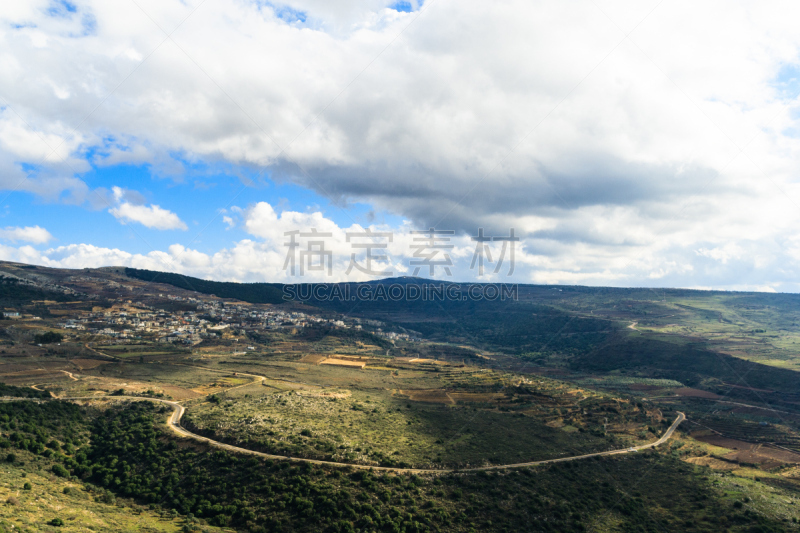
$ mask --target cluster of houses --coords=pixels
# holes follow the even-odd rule
[[[144,338],[161,342],[188,345],[198,344],[207,338],[226,334],[243,335],[250,331],[283,330],[325,325],[339,328],[361,330],[366,326],[373,333],[391,340],[420,340],[406,333],[383,332],[384,322],[353,317],[337,318],[327,318],[302,312],[226,302],[212,297],[206,299],[159,294],[160,298],[195,305],[197,310],[169,311],[138,301],[120,300],[110,308],[99,311],[76,311],[76,316],[64,319],[57,325],[61,328],[77,330],[95,335],[101,335],[121,340]]]
[[[101,335],[124,342],[135,339],[190,345],[198,344],[206,338],[228,334],[245,335],[248,331],[292,329],[326,325],[338,328],[361,330],[365,328],[375,334],[391,340],[419,341],[418,336],[383,330],[385,324],[380,321],[351,317],[327,318],[302,312],[223,301],[215,296],[203,297],[181,296],[173,294],[134,294],[140,287],[81,273],[66,279],[81,288],[89,288],[117,295],[111,308],[100,310],[96,306],[92,312],[78,310],[62,318],[57,325],[61,328],[92,335]],[[85,294],[74,289],[53,283],[43,276],[32,275],[28,277],[14,276],[18,282],[63,293],[97,299],[97,294]],[[150,298],[189,304],[181,307],[193,307],[197,310],[171,311],[160,308],[155,301],[154,305],[119,297],[121,291],[128,291],[129,297],[142,297],[150,302]],[[39,318],[20,314],[18,310],[7,309],[3,311],[4,318]]]

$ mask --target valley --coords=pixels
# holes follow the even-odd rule
[[[0,444],[17,456],[8,465],[67,481],[83,494],[107,494],[147,508],[141,529],[198,531],[228,528],[239,531],[319,530],[498,531],[528,527],[604,531],[670,528],[741,531],[794,529],[800,515],[800,394],[791,347],[796,330],[787,296],[694,294],[647,300],[648,292],[521,286],[517,302],[446,302],[439,306],[363,301],[350,313],[341,311],[345,302],[248,302],[141,279],[122,268],[75,272],[3,263],[0,375],[5,403],[0,422]],[[36,502],[14,496],[26,510]],[[205,281],[207,292],[225,290]],[[51,420],[37,428],[27,420]]]

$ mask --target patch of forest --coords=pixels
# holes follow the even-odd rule
[[[694,467],[657,452],[566,463],[499,473],[455,474],[433,477],[382,474],[246,457],[182,445],[162,431],[165,409],[142,401],[100,412],[57,401],[43,403],[17,402],[0,404],[0,447],[23,449],[56,461],[50,468],[54,475],[83,481],[104,491],[175,510],[198,521],[254,532],[279,531],[353,532],[359,530],[395,532],[449,531],[583,531],[611,516],[623,531],[731,530],[736,531],[781,531],[782,523],[730,502]]]

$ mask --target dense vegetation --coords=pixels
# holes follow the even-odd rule
[[[36,334],[34,337],[34,342],[40,344],[45,344],[60,343],[63,339],[63,335],[59,333],[51,331],[46,332],[41,334]]]
[[[35,390],[29,387],[19,387],[0,383],[0,397],[32,398],[50,398],[50,393],[46,391]]]
[[[573,367],[580,370],[605,372],[618,369],[630,370],[653,377],[673,379],[692,386],[700,386],[724,394],[747,395],[749,386],[760,389],[752,400],[764,400],[764,394],[773,391],[781,393],[778,398],[769,398],[770,401],[797,401],[800,397],[800,385],[795,371],[758,364],[708,350],[689,343],[668,342],[657,339],[638,336],[621,335],[612,342],[607,343],[595,350],[575,358],[572,362]],[[730,385],[735,386],[734,390],[730,390]]]
[[[516,354],[535,352],[573,354],[582,353],[593,348],[606,339],[609,334],[619,329],[611,321],[579,316],[552,306],[529,302],[474,300],[465,301],[452,299],[432,302],[419,300],[398,302],[379,300],[360,300],[355,307],[351,301],[328,300],[310,303],[336,311],[371,318],[377,318],[399,324],[408,329],[419,332],[426,338],[431,340],[456,343],[468,343],[474,346]],[[358,290],[352,289],[349,294],[356,294]]]
[[[513,354],[534,353],[558,353],[567,355],[587,352],[605,340],[616,328],[607,321],[575,316],[548,306],[520,303],[471,302],[467,303],[451,302],[440,310],[432,309],[428,314],[439,315],[438,320],[407,322],[403,325],[421,332],[427,337],[452,342],[464,342]]]
[[[305,464],[267,461],[177,445],[156,427],[164,412],[145,401],[97,414],[70,404],[55,401],[42,404],[23,402],[0,404],[0,430],[11,437],[2,441],[4,447],[14,446],[52,457],[60,462],[50,468],[56,476],[81,478],[114,493],[170,508],[216,525],[227,525],[249,531],[407,531],[580,531],[614,522],[624,531],[704,530],[777,531],[783,525],[728,500],[692,467],[667,455],[645,453],[634,456],[577,462],[503,473],[455,474],[432,478],[386,475],[373,472],[331,469]],[[91,429],[91,444],[87,445],[84,433]]]
[[[384,349],[390,348],[393,344],[385,339],[369,332],[348,328],[348,329],[332,327],[327,326],[312,326],[303,328],[298,333],[297,338],[307,342],[318,342],[329,336],[335,338],[346,345],[353,345],[357,343],[367,344],[377,346]]]
[[[0,426],[4,434],[0,438],[0,448],[16,448],[47,456],[62,455],[62,452],[74,453],[76,447],[86,442],[87,432],[85,411],[74,404],[54,401],[39,403],[24,401],[0,403]],[[66,471],[61,467],[60,473],[67,475]]]
[[[253,303],[263,303],[278,304],[283,302],[282,284],[262,283],[249,283],[215,282],[178,274],[130,268],[126,268],[125,273],[128,277],[154,283],[165,283],[183,289],[216,296],[222,298],[231,298]]]

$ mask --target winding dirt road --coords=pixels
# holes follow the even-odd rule
[[[673,423],[659,439],[651,443],[628,448],[531,462],[459,469],[424,469],[372,466],[276,455],[243,448],[227,444],[195,434],[182,427],[180,423],[186,409],[178,402],[163,399],[132,396],[104,396],[52,398],[70,401],[91,401],[100,399],[149,401],[170,406],[173,410],[167,420],[167,425],[176,435],[232,452],[256,456],[268,459],[307,463],[344,468],[351,468],[400,473],[425,474],[437,474],[457,472],[471,472],[512,469],[598,457],[633,453],[655,447],[667,441],[678,427],[686,418],[684,413],[678,411],[678,416]],[[237,376],[252,377],[254,381],[228,389],[227,391],[262,382],[268,378],[260,375],[236,372]],[[182,365],[231,375],[233,371],[224,371],[191,365]],[[72,380],[77,379],[68,372],[64,371]],[[5,398],[2,400],[14,400],[14,398]],[[35,385],[31,387],[39,390]],[[29,399],[35,401],[43,400]]]
[[[321,465],[400,473],[423,474],[437,474],[457,472],[471,472],[520,468],[604,456],[617,455],[636,452],[655,447],[667,441],[672,435],[676,429],[686,418],[683,412],[678,412],[678,417],[662,436],[654,442],[638,446],[623,449],[545,460],[511,464],[460,469],[422,469],[387,467],[364,465],[291,457],[264,453],[227,444],[194,434],[181,426],[180,421],[186,409],[178,403],[170,400],[129,396],[98,396],[90,397],[60,398],[63,400],[76,401],[88,401],[100,399],[143,400],[166,404],[172,407],[173,411],[167,421],[168,427],[177,435],[218,448],[237,453],[252,455],[268,459],[310,463]]]

